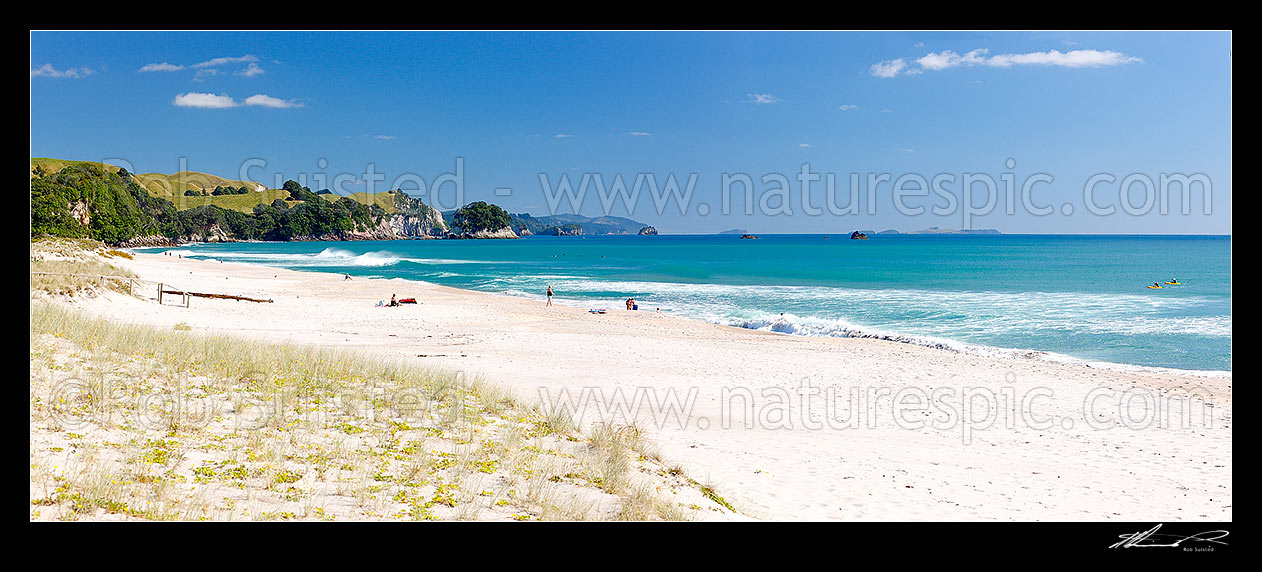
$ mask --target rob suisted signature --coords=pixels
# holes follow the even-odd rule
[[[1110,548],[1135,548],[1146,547],[1179,548],[1184,542],[1197,543],[1209,543],[1211,550],[1213,545],[1228,545],[1220,540],[1230,533],[1225,530],[1213,530],[1190,535],[1158,534],[1163,524],[1159,524],[1146,531],[1119,535],[1120,541],[1110,546]]]

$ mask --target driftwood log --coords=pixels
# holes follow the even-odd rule
[[[183,295],[207,298],[220,299],[226,299],[242,301],[247,301],[259,303],[273,303],[272,299],[259,299],[242,296],[210,293],[202,293],[173,290],[162,290],[162,293],[169,294]]]

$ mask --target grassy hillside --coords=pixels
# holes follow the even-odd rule
[[[371,194],[364,192],[359,192],[346,195],[348,198],[367,205],[375,204],[384,210],[388,213],[393,213],[397,211],[393,194],[385,192]],[[327,198],[334,197],[332,200],[336,200],[336,195],[321,195]]]
[[[31,158],[30,163],[30,169],[32,178],[34,178],[37,167],[42,167],[46,172],[51,173],[59,171],[67,166],[76,165],[93,165],[101,168],[109,172],[117,172],[119,168],[109,164],[87,161],[79,161],[45,158]]]
[[[170,198],[183,195],[186,190],[211,191],[217,186],[246,187],[255,190],[266,189],[266,186],[256,182],[232,180],[204,173],[189,171],[184,171],[173,174],[151,173],[132,174],[134,179],[154,196]],[[31,176],[34,177],[37,167],[42,167],[46,172],[53,173],[72,165],[94,165],[108,172],[117,172],[119,167],[99,162],[67,160],[48,158],[31,158],[30,163]],[[189,207],[196,206],[210,203],[196,203]]]
[[[183,171],[173,174],[152,173],[134,174],[135,179],[155,196],[169,197],[182,195],[187,190],[200,190],[212,191],[216,186],[231,187],[235,188],[244,186],[253,190],[266,189],[265,185],[250,181],[231,180],[205,173],[189,171]]]
[[[179,211],[210,205],[249,214],[257,204],[271,204],[275,199],[285,199],[290,196],[287,191],[279,189],[268,189],[258,182],[233,180],[201,172],[184,171],[173,174],[152,173],[132,174],[132,179],[153,196],[169,199]],[[42,167],[45,172],[53,173],[71,165],[92,165],[113,174],[120,168],[105,163],[47,158],[31,158],[31,177],[34,178],[37,167]],[[388,213],[397,213],[394,196],[388,192],[374,193],[357,192],[346,196],[365,205],[377,205]],[[190,190],[211,192],[218,186],[239,188],[244,186],[256,190],[246,194],[210,196],[184,196],[185,191]],[[337,201],[342,195],[318,195],[329,201]],[[302,201],[290,201],[291,206]]]
[[[214,205],[226,209],[246,213],[250,213],[257,204],[269,204],[278,199],[285,199],[290,195],[287,191],[280,189],[270,189],[260,192],[253,192],[242,195],[196,196],[172,196],[166,197],[175,205],[178,210],[186,210],[205,205]]]
[[[274,200],[289,198],[289,193],[282,189],[270,189],[260,192],[253,192],[242,195],[196,196],[167,196],[180,211],[204,205],[215,205],[226,209],[249,213],[257,204],[271,204]],[[396,212],[393,195],[384,192],[371,194],[360,192],[344,196],[367,206],[375,204],[388,213]],[[336,201],[344,195],[326,194],[318,196],[327,201]],[[302,201],[288,201],[292,205]]]

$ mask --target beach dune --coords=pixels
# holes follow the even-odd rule
[[[1144,370],[1129,371],[1025,359],[980,356],[880,340],[801,337],[721,326],[664,314],[613,309],[601,316],[566,304],[560,291],[557,304],[398,279],[356,278],[142,253],[118,262],[145,281],[133,297],[114,293],[75,303],[88,313],[113,320],[171,327],[182,322],[195,331],[228,333],[266,341],[353,349],[458,371],[504,385],[525,399],[569,406],[578,423],[635,423],[657,441],[665,458],[685,466],[691,475],[713,484],[738,511],[753,518],[787,520],[1232,520],[1231,379]],[[173,297],[158,305],[155,282],[179,289],[273,299],[272,303],[193,298],[187,309]],[[419,300],[417,305],[376,307],[395,295]]]

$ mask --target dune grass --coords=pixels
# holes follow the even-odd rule
[[[74,296],[106,289],[121,292],[130,292],[130,279],[135,279],[135,274],[128,270],[94,259],[48,257],[39,253],[33,253],[30,263],[30,287],[32,291],[61,296]],[[131,257],[127,253],[102,249],[97,256],[102,258],[121,257]]]
[[[563,415],[546,416],[497,385],[456,372],[430,369],[355,353],[121,324],[91,318],[59,304],[36,301],[31,305],[31,516],[32,520],[125,519],[164,520],[636,520],[689,519],[701,514],[734,512],[726,503],[716,503],[680,471],[669,470],[638,428],[597,426],[583,436]]]

